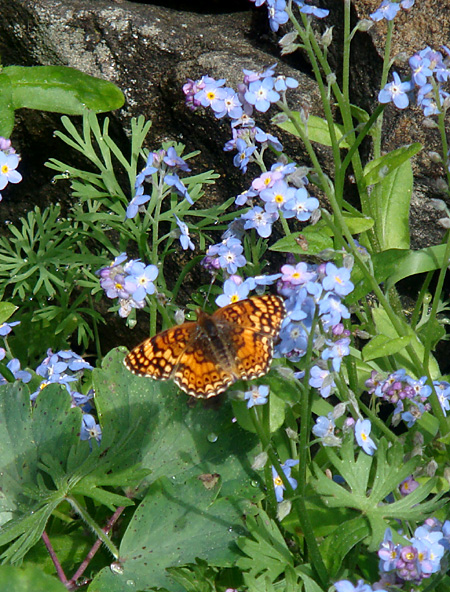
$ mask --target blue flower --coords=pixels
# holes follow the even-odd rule
[[[151,199],[151,195],[144,194],[144,189],[142,185],[139,185],[136,190],[135,196],[133,197],[128,206],[126,212],[126,218],[129,219],[135,217],[139,210],[139,207],[145,204]]]
[[[363,580],[358,580],[356,587],[348,580],[342,580],[334,583],[337,592],[374,592],[372,586],[368,584],[365,584]],[[382,589],[377,589],[377,592],[386,592],[386,590]]]
[[[296,191],[294,187],[290,187],[284,180],[279,180],[271,187],[260,192],[260,197],[265,203],[265,208],[266,212],[271,213],[275,212],[279,209],[286,205],[286,202],[290,201],[295,194]]]
[[[192,250],[196,249],[194,245],[190,238],[188,226],[182,221],[174,214],[175,219],[180,231],[179,241],[184,251],[189,248]]]
[[[137,261],[133,261],[126,265],[125,271],[129,274],[130,281],[136,286],[131,295],[134,300],[138,302],[144,300],[145,296],[154,294],[156,290],[155,286],[153,282],[158,275],[158,268],[154,265],[145,265],[144,263]]]
[[[309,220],[313,212],[319,208],[319,201],[314,197],[310,197],[304,186],[296,190],[294,195],[284,204],[283,210],[285,218],[290,218],[295,217],[300,221],[305,221]]]
[[[274,467],[272,465],[272,473],[275,492],[277,502],[283,501],[285,487],[283,482],[281,478],[278,474]],[[295,490],[297,487],[297,481],[291,477],[291,468],[300,462],[297,460],[288,459],[281,467],[291,486]]]
[[[221,79],[217,81],[211,78],[210,78],[203,88],[194,95],[195,100],[200,102],[203,107],[211,106],[214,110],[215,104],[224,99],[226,95],[225,89],[221,88],[225,83],[225,79]]]
[[[333,379],[332,375],[328,369],[323,369],[316,365],[311,367],[309,382],[310,386],[318,389],[320,395],[324,398],[328,398],[332,392],[336,385]]]
[[[274,81],[272,77],[267,77],[262,80],[257,80],[249,84],[249,89],[245,94],[245,100],[256,108],[259,112],[266,112],[269,108],[271,103],[274,103],[281,99],[277,91],[273,90],[274,85]]]
[[[18,184],[22,179],[21,174],[15,170],[18,165],[20,160],[18,155],[14,153],[12,154],[6,154],[2,151],[0,151],[0,190],[4,189],[8,183]]]
[[[298,81],[291,77],[287,77],[283,75],[278,75],[275,80],[274,87],[276,91],[281,92],[285,92],[289,88],[297,88],[299,84]]]
[[[238,96],[235,91],[231,88],[226,87],[224,90],[225,92],[224,97],[216,101],[212,108],[215,114],[216,118],[221,118],[227,115],[233,119],[239,119],[243,114],[243,110],[241,102]]]
[[[193,205],[194,203],[188,192],[187,188],[184,185],[176,173],[172,175],[165,175],[164,182],[169,186],[173,187],[174,189],[179,195],[187,200],[189,204]]]
[[[355,434],[356,440],[358,444],[364,451],[368,455],[372,456],[377,447],[373,440],[370,438],[371,424],[370,420],[366,419],[364,420],[358,419],[355,424]]]
[[[350,354],[350,347],[349,349],[350,342],[350,338],[343,338],[333,342],[326,342],[331,346],[323,350],[321,358],[325,361],[331,358],[332,362],[332,367],[335,372],[339,372],[341,364],[342,358]]]
[[[328,413],[328,417],[322,416],[317,417],[316,422],[312,429],[313,434],[317,437],[323,439],[330,436],[334,436],[335,424],[334,420],[332,416],[332,412]]]
[[[277,212],[270,213],[266,212],[260,206],[256,206],[240,217],[246,221],[244,226],[245,230],[255,228],[259,236],[265,238],[269,237],[272,231],[272,226],[279,216]]]
[[[256,146],[250,146],[241,138],[236,139],[236,148],[238,151],[233,160],[234,166],[241,169],[244,174],[247,170],[247,166],[250,160],[250,157],[256,149]]]
[[[253,385],[251,389],[244,394],[244,398],[247,402],[247,406],[249,409],[254,406],[258,405],[262,405],[267,403],[269,392],[269,386],[265,385]]]
[[[259,127],[254,127],[255,135],[255,140],[260,143],[266,143],[277,151],[280,152],[284,149],[278,138],[269,133],[265,132]]]
[[[319,313],[323,322],[328,325],[333,326],[339,323],[342,318],[346,319],[350,318],[350,312],[337,295],[332,292],[327,292],[323,298],[319,301]]]
[[[100,425],[95,422],[95,418],[91,415],[85,413],[82,418],[82,422],[80,434],[80,440],[88,440],[95,439],[99,444],[101,440],[102,434]]]
[[[378,94],[378,101],[383,104],[385,103],[394,102],[395,106],[400,109],[406,108],[409,104],[409,99],[407,93],[412,89],[412,85],[410,81],[402,82],[397,72],[393,72],[393,76],[394,80],[386,85]]]
[[[218,257],[219,266],[230,274],[236,273],[237,269],[244,266],[247,262],[244,256],[242,243],[236,238],[230,238],[219,246],[217,253]]]
[[[414,54],[409,60],[409,64],[411,69],[413,82],[419,86],[424,86],[427,82],[427,77],[432,76],[432,72],[430,68],[430,60],[419,55],[420,54]]]
[[[326,276],[322,282],[323,288],[327,291],[333,291],[340,296],[346,296],[355,289],[353,284],[350,280],[350,270],[344,267],[342,268],[337,268],[332,262],[327,262],[325,269]]]
[[[396,15],[400,9],[400,4],[393,2],[389,0],[383,0],[379,7],[374,13],[370,14],[371,19],[376,22],[385,19],[389,21],[394,19]]]
[[[289,17],[286,11],[286,4],[285,0],[267,0],[268,10],[269,23],[271,30],[275,32],[279,30],[279,25],[284,24],[288,21]]]
[[[300,12],[307,14],[311,14],[317,18],[323,18],[329,15],[329,10],[325,9],[321,9],[315,6],[310,5],[301,0],[293,0],[295,4],[299,5]]]
[[[306,262],[300,262],[293,266],[288,264],[281,266],[282,278],[283,282],[288,282],[293,285],[302,285],[314,279],[316,276],[315,272],[310,270]]]
[[[190,172],[190,168],[184,159],[179,156],[176,151],[174,147],[169,147],[166,154],[163,158],[164,163],[168,166],[174,168],[178,168],[186,172]]]
[[[16,380],[20,380],[25,383],[31,382],[32,375],[28,372],[21,369],[21,365],[19,359],[13,358],[5,365],[10,371],[13,375]],[[7,383],[6,379],[2,376],[0,376],[0,384],[5,384]]]
[[[8,335],[12,330],[13,327],[19,325],[21,321],[15,321],[17,322],[12,322],[8,323],[6,322],[0,325],[0,336],[4,337]]]
[[[224,293],[218,296],[215,301],[218,306],[222,307],[232,303],[234,303],[247,298],[250,288],[248,284],[244,282],[238,283],[232,278],[227,279],[224,283],[223,289]]]

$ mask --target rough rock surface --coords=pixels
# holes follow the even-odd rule
[[[278,36],[268,28],[265,6],[257,9],[248,0],[235,0],[224,8],[224,3],[216,1],[139,3],[122,0],[109,1],[103,0],[0,0],[0,52],[4,65],[36,65],[65,64],[116,83],[126,94],[126,106],[112,115],[115,139],[126,144],[130,118],[142,114],[153,121],[149,147],[155,150],[164,139],[177,140],[186,144],[188,150],[200,149],[202,153],[196,160],[197,171],[215,169],[221,177],[206,199],[223,201],[248,187],[251,176],[244,177],[231,167],[231,155],[222,151],[223,144],[229,137],[229,126],[219,122],[209,113],[188,111],[184,105],[181,87],[187,77],[197,79],[203,74],[227,78],[232,86],[242,78],[242,68],[258,69],[278,61],[279,71],[299,79],[300,87],[290,94],[292,102],[320,115],[320,101],[310,67],[301,51],[280,60],[276,38],[287,31],[281,27]],[[18,115],[12,140],[23,158],[21,165],[24,182],[3,192],[4,197],[0,211],[0,221],[15,220],[36,204],[45,205],[52,200],[68,201],[70,195],[68,183],[51,184],[52,172],[42,166],[48,157],[56,156],[61,160],[73,161],[74,156],[53,135],[54,129],[60,128],[59,115],[23,110]],[[423,142],[424,149],[414,160],[414,171],[419,190],[414,192],[411,222],[416,247],[439,242],[443,231],[435,222],[442,216],[430,198],[445,198],[440,183],[444,169],[429,158],[429,150],[436,150],[438,131],[424,128],[422,112],[415,108],[399,111],[388,106],[385,112],[386,149],[390,149],[415,141]],[[409,56],[428,45],[437,49],[449,39],[450,13],[445,2],[422,0],[409,13],[398,16],[399,29],[393,37],[394,51]],[[353,102],[370,111],[376,106],[387,23],[377,23],[366,33],[358,32],[354,39],[351,80]],[[329,54],[339,76],[339,60],[341,55],[343,2],[324,0],[316,3],[332,11],[326,21],[317,21],[314,25],[320,33],[326,25],[334,25],[334,40]],[[379,4],[379,0],[354,0],[352,7],[354,22],[369,15]],[[284,145],[300,164],[308,163],[306,155],[293,139],[282,135]],[[399,58],[394,66],[400,74],[407,72],[407,62]],[[328,150],[320,149],[320,159],[329,170]],[[269,116],[260,119],[260,126],[268,129]]]

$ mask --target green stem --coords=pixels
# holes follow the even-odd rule
[[[282,480],[287,493],[292,500],[293,504],[296,508],[301,528],[305,538],[311,558],[311,562],[317,573],[323,585],[327,585],[328,581],[328,576],[314,533],[304,500],[302,496],[296,496],[292,487],[281,466],[276,454],[272,448],[270,438],[266,434],[255,408],[253,408],[250,414],[256,431],[263,447],[267,452],[269,459],[278,475]]]
[[[96,351],[97,359],[99,362],[103,359],[101,348],[101,344],[98,329],[98,324],[96,319],[95,316],[92,319],[95,345]],[[95,311],[92,296],[90,293],[88,295],[90,307],[94,312],[94,309]]]
[[[83,520],[88,526],[103,543],[112,555],[116,560],[119,558],[119,552],[116,546],[112,542],[102,529],[91,517],[85,510],[78,502],[74,497],[67,496],[66,499],[76,512]]]

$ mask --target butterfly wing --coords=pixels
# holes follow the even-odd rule
[[[129,352],[124,361],[126,367],[135,374],[161,380],[166,380],[171,378],[178,365],[180,357],[186,349],[195,339],[197,328],[197,324],[193,322],[189,322],[181,325],[172,327],[146,340]]]
[[[233,374],[236,379],[247,380],[252,380],[266,374],[269,370],[273,354],[273,338],[269,335],[258,333],[251,329],[237,326],[233,326],[229,335],[233,344],[234,356],[234,363]]]
[[[222,321],[237,326],[248,329],[248,330],[275,338],[278,334],[283,320],[286,314],[284,302],[280,296],[266,294],[268,295],[256,296],[231,304],[217,310],[212,317],[220,327]]]

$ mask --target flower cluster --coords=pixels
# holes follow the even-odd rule
[[[391,529],[387,529],[378,553],[380,559],[379,568],[381,576],[380,585],[401,585],[405,582],[411,582],[417,585],[422,581],[440,570],[441,562],[445,552],[450,549],[450,521],[441,522],[434,518],[428,518],[424,524],[416,529],[409,545],[394,544]]]
[[[119,315],[123,318],[128,317],[133,308],[140,309],[145,306],[145,299],[147,295],[153,295],[156,291],[154,281],[158,275],[158,268],[154,265],[147,265],[137,260],[131,260],[126,263],[127,255],[123,252],[108,266],[96,272],[100,279],[100,284],[108,298],[114,299],[118,298],[119,306]]]
[[[278,31],[280,25],[284,24],[288,21],[289,17],[286,7],[287,8],[286,0],[250,0],[251,2],[255,2],[255,6],[261,6],[267,4],[269,23],[271,30],[275,32]],[[319,8],[308,3],[308,2],[301,0],[292,0],[298,7],[301,13],[314,16],[317,18],[323,18],[330,14],[328,10]]]
[[[178,169],[189,173],[190,169],[186,162],[178,155],[174,147],[171,147],[166,150],[162,149],[156,152],[150,152],[147,158],[146,166],[142,170],[136,177],[135,186],[135,194],[128,206],[126,213],[126,218],[134,218],[139,211],[145,211],[143,206],[152,200],[152,195],[144,193],[144,183],[150,184],[154,190],[155,199],[162,199],[171,192],[175,192],[192,205],[193,201],[189,194],[187,189],[177,173]]]
[[[431,408],[427,400],[432,392],[432,387],[426,384],[426,377],[415,379],[408,375],[404,369],[401,369],[389,374],[385,379],[375,371],[372,372],[371,378],[367,380],[365,384],[369,393],[381,398],[386,401],[396,405],[393,416],[393,424],[395,425],[402,419],[408,427],[412,427],[417,420],[422,416],[425,411],[429,411]],[[444,414],[450,407],[450,384],[444,381],[435,382],[436,389]]]
[[[409,60],[410,72],[410,79],[402,82],[398,74],[393,72],[394,80],[386,85],[379,93],[378,98],[380,103],[393,102],[397,108],[404,109],[409,105],[410,97],[414,92],[417,105],[421,108],[426,117],[439,114],[450,101],[450,94],[442,89],[442,84],[447,82],[450,76],[450,49],[442,45],[445,55],[428,47],[414,54]]]
[[[8,183],[18,184],[22,179],[21,174],[16,170],[20,160],[19,156],[11,145],[11,141],[0,136],[0,191],[4,189]],[[2,200],[2,196],[0,193],[0,201]]]
[[[350,270],[346,267],[339,268],[331,262],[314,265],[301,262],[294,265],[287,264],[281,267],[282,276],[278,283],[278,292],[285,297],[287,314],[280,331],[280,340],[275,349],[275,357],[286,357],[292,361],[297,361],[305,355],[310,331],[316,316],[315,331],[319,337],[319,326],[328,337],[321,346],[322,351],[320,364],[311,368],[311,386],[318,388],[321,395],[325,398],[331,394],[332,385],[325,382],[331,371],[339,371],[342,358],[349,354],[349,333],[344,328],[340,320],[350,318],[350,313],[341,299],[353,290],[354,286],[350,280]]]
[[[291,77],[275,76],[275,64],[265,70],[258,72],[243,69],[244,75],[243,82],[239,84],[237,91],[225,85],[226,79],[215,80],[207,75],[196,81],[190,80],[183,86],[187,106],[194,110],[200,107],[210,107],[217,118],[228,117],[231,121],[232,139],[225,144],[224,151],[237,150],[233,162],[244,174],[250,161],[261,160],[262,155],[268,146],[272,146],[276,151],[282,151],[282,146],[277,138],[257,127],[252,116],[255,110],[261,112],[266,112],[272,104],[277,102],[284,98],[287,90],[298,86],[298,82]]]
[[[36,369],[36,374],[43,379],[37,389],[30,396],[30,400],[35,401],[38,396],[47,385],[54,384],[60,384],[66,389],[70,396],[72,401],[72,407],[80,407],[83,412],[82,422],[80,434],[80,439],[85,440],[94,438],[99,443],[101,438],[101,428],[96,422],[94,416],[88,413],[94,409],[91,403],[94,393],[91,389],[86,395],[77,390],[84,370],[93,370],[92,366],[76,353],[70,350],[64,350],[54,353],[50,348],[47,352],[47,356]]]
[[[312,429],[313,434],[320,439],[323,446],[341,446],[342,442],[341,438],[335,433],[336,427],[335,420],[342,415],[345,410],[345,405],[338,405],[333,412],[331,412],[326,416],[320,416],[316,418],[316,422]],[[348,432],[353,429],[357,444],[361,447],[366,454],[372,456],[377,448],[376,444],[370,436],[371,428],[371,422],[367,419],[358,419],[356,422],[351,416],[345,419],[343,426],[343,432]]]

